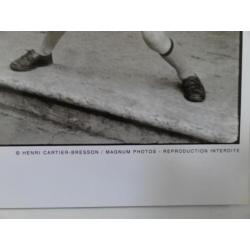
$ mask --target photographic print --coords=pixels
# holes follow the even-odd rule
[[[111,31],[51,31],[47,32],[33,31],[12,32],[2,31],[0,37],[0,208],[120,207],[139,206],[212,205],[246,204],[248,200],[249,130],[249,101],[250,33],[237,31],[137,31]]]
[[[144,31],[140,32],[73,32],[51,31],[49,32],[0,32],[0,145],[79,145],[172,144],[230,144],[239,143],[241,84],[240,74],[241,68],[241,32],[181,32]]]

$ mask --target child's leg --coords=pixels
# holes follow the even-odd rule
[[[61,38],[64,34],[66,32],[62,31],[50,31],[48,32],[47,32],[45,37],[42,43],[40,49],[36,52],[41,55],[47,55],[51,54],[55,47],[58,43]]]
[[[32,49],[33,50],[28,50],[28,52],[15,60],[10,64],[10,68],[15,71],[27,71],[32,70],[38,67],[47,66],[52,64],[53,62],[52,54],[53,50],[65,32],[59,31],[50,31],[46,33],[46,34],[41,45],[40,49],[36,50]]]
[[[184,53],[182,52],[180,47],[171,39],[167,36],[165,32],[149,31],[145,31],[147,32],[142,32],[143,38],[147,45],[153,50],[159,53],[169,64],[175,68],[180,79],[182,80],[190,76],[196,75],[192,69],[188,64],[185,57]]]
[[[165,61],[167,61],[170,65],[174,67],[178,75],[182,82],[182,88],[185,98],[193,102],[202,102],[205,98],[205,90],[200,80],[188,63],[184,54],[174,41],[167,36],[165,32],[150,31],[146,31],[141,33],[145,42],[150,48],[160,54]]]

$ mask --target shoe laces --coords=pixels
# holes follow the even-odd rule
[[[33,50],[25,50],[27,51],[23,56],[22,55],[20,59],[22,60],[26,60],[24,61],[29,62],[33,60],[34,59],[35,51]]]
[[[190,77],[187,82],[186,80],[184,83],[184,87],[188,89],[190,91],[194,92],[198,92],[202,91],[202,86],[198,78],[196,77]]]

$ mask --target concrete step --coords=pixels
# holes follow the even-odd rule
[[[93,135],[84,131],[80,129],[76,129],[68,128],[57,123],[55,123],[50,120],[41,119],[41,117],[38,117],[26,112],[20,112],[20,108],[19,110],[11,108],[8,106],[0,104],[0,129],[1,133],[0,140],[0,145],[40,145],[77,144],[81,144],[84,142],[88,142],[88,144],[116,144],[120,142],[119,140],[114,140],[99,136]]]
[[[4,89],[10,89],[18,93],[25,93],[38,99],[49,100],[53,108],[40,109],[41,115],[57,117],[55,110],[59,112],[60,107],[71,107],[67,110],[77,110],[95,117],[116,121],[134,126],[159,133],[159,135],[166,134],[166,143],[177,142],[172,137],[174,132],[174,138],[182,138],[187,142],[194,140],[215,143],[234,143],[238,138],[238,98],[239,88],[238,84],[239,68],[239,32],[171,32],[171,36],[177,40],[186,52],[191,65],[197,70],[207,89],[207,100],[203,103],[191,103],[186,101],[180,92],[175,72],[159,57],[145,46],[138,32],[68,32],[55,51],[55,64],[49,67],[40,68],[30,72],[22,73],[12,72],[8,66],[9,62],[22,54],[25,48],[36,48],[42,39],[43,34],[32,32],[0,32],[0,86]],[[28,109],[30,98],[25,106],[25,98],[24,97],[22,109]],[[124,134],[122,140],[131,143],[130,139],[126,139]],[[84,116],[84,127],[89,124]],[[158,136],[152,143],[161,141]],[[61,119],[67,115],[63,110]],[[58,105],[56,110],[54,103]],[[150,138],[145,140],[147,143]]]
[[[49,99],[14,91],[9,89],[1,88],[0,95],[0,109],[5,110],[4,115],[10,110],[10,117],[12,113],[21,113],[23,117],[27,117],[26,122],[19,122],[7,125],[10,119],[0,121],[0,131],[6,135],[0,138],[0,145],[17,144],[96,144],[152,144],[181,143],[202,143],[199,140],[185,136],[171,133],[141,124],[137,124],[129,121],[95,111],[91,111]],[[56,133],[51,135],[51,130],[47,130],[47,135],[42,138],[39,136],[40,132],[34,135],[32,128],[37,128],[38,123],[40,128],[51,122],[58,128]],[[28,129],[30,131],[30,135],[26,137]],[[18,134],[21,131],[27,131],[24,133]],[[22,127],[28,123],[27,128]],[[45,143],[49,139],[49,143]],[[44,129],[49,126],[46,125]],[[53,133],[56,131],[52,129]]]

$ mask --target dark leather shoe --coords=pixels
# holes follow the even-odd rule
[[[205,100],[206,94],[205,89],[200,80],[197,76],[190,76],[182,81],[182,85],[181,87],[185,98],[190,101],[193,102],[202,102]]]
[[[27,53],[22,56],[14,61],[10,64],[10,68],[15,71],[19,71],[19,72],[32,70],[38,67],[47,66],[53,63],[52,54],[45,56],[40,55],[33,50],[28,50]]]

